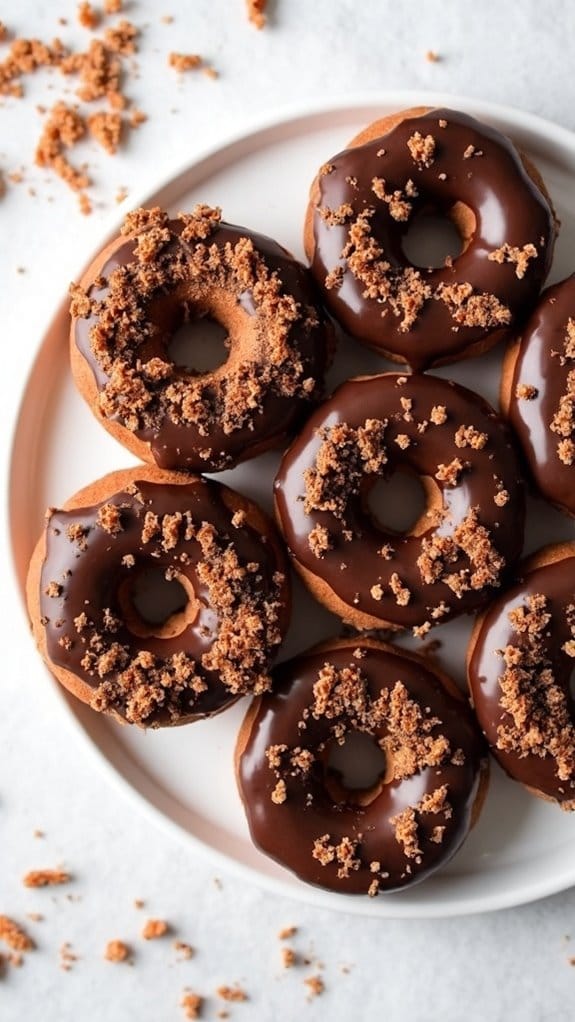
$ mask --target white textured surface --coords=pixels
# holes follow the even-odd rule
[[[3,599],[9,644],[2,671],[3,710],[0,716],[0,910],[23,920],[28,911],[43,912],[46,921],[30,925],[39,949],[0,983],[1,1022],[38,1017],[48,1022],[72,1019],[149,1020],[182,1018],[178,1002],[185,984],[209,996],[220,983],[242,982],[251,995],[251,1004],[230,1006],[235,1019],[352,1018],[402,1020],[571,1020],[575,972],[567,963],[575,896],[573,891],[523,909],[478,918],[427,922],[381,922],[313,910],[266,895],[223,874],[218,888],[212,869],[154,829],[95,772],[36,668],[4,555]],[[375,0],[275,0],[270,29],[259,34],[245,22],[242,0],[198,0],[160,5],[132,0],[125,13],[145,28],[141,42],[139,80],[129,80],[127,91],[151,117],[114,160],[89,151],[99,204],[91,218],[81,218],[66,188],[32,168],[25,177],[38,193],[30,198],[24,186],[10,188],[0,206],[0,286],[3,352],[20,376],[23,362],[30,358],[55,303],[116,212],[113,197],[120,184],[139,194],[210,142],[264,110],[367,88],[432,88],[514,104],[575,128],[570,77],[575,51],[569,0],[546,5],[529,2],[474,4],[460,0],[399,5]],[[40,121],[34,104],[51,102],[61,78],[44,75],[26,81],[27,99],[0,107],[0,166],[7,171],[30,165]],[[20,1],[15,12],[0,10],[0,16],[20,34],[47,38],[59,31],[65,41],[84,41],[86,33],[74,25],[74,4]],[[302,979],[315,969],[281,970],[276,930],[294,921],[301,929],[293,945],[324,962],[325,995],[308,1005]],[[198,948],[196,959],[178,965],[168,941],[145,944],[136,936],[147,912],[170,920],[180,937]],[[18,882],[23,871],[64,862],[75,874],[72,902],[63,891],[26,891]],[[202,52],[222,73],[217,83],[190,74],[180,84],[165,63],[170,49]],[[109,965],[101,959],[105,941],[118,935],[136,945],[135,968]],[[3,469],[20,393],[2,372]],[[68,975],[58,969],[58,947],[69,940],[80,959]],[[444,56],[438,65],[424,61],[428,48]],[[147,900],[142,914],[132,907],[136,896]],[[217,1004],[211,997],[205,1016],[216,1018]],[[160,24],[164,12],[175,16],[173,25]],[[43,841],[32,837],[35,827],[47,832]],[[69,17],[69,27],[57,26],[59,15]]]

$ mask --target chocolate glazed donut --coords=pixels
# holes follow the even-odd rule
[[[327,643],[275,669],[273,691],[252,703],[240,732],[236,753],[237,777],[254,844],[308,883],[342,893],[372,895],[409,886],[429,876],[455,854],[478,816],[487,784],[487,750],[465,699],[451,681],[420,657],[371,640],[347,639]],[[362,738],[362,754],[375,756],[376,775],[353,783],[331,762],[341,745]]]
[[[531,477],[544,497],[562,510],[575,516],[575,274],[546,290],[520,336],[509,345],[503,364],[500,399],[503,411],[507,415],[523,451]]]
[[[121,235],[106,247],[72,291],[71,362],[75,382],[101,424],[137,457],[167,469],[214,471],[233,466],[285,441],[322,390],[323,375],[331,353],[332,333],[317,305],[310,273],[273,240],[221,221],[220,210],[198,205],[192,212],[171,220],[160,210],[137,210],[127,216]],[[224,364],[204,374],[173,363],[169,344],[180,325],[205,317],[215,321],[227,331],[228,354]]]
[[[520,554],[523,539],[524,495],[517,459],[506,427],[480,396],[450,381],[419,375],[406,377],[391,373],[347,381],[316,411],[283,457],[275,483],[275,511],[297,571],[318,600],[357,628],[413,628],[418,637],[435,625],[483,604]],[[406,471],[419,476],[428,502],[418,521],[402,535],[382,526],[369,512],[369,492],[379,478],[388,478],[396,471]]]
[[[463,113],[447,109],[414,108],[377,121],[352,140],[348,148],[325,163],[312,186],[304,234],[306,252],[329,311],[351,335],[391,359],[420,370],[480,353],[496,342],[529,311],[549,271],[557,228],[551,202],[538,172],[505,135]],[[462,253],[439,268],[421,269],[409,263],[401,243],[415,217],[431,212],[449,218],[461,234]]]
[[[570,683],[575,661],[575,543],[565,543],[544,548],[527,561],[516,584],[496,599],[476,622],[468,653],[468,676],[477,717],[494,755],[505,771],[535,794],[559,804],[563,810],[575,810],[575,702]]]
[[[27,585],[27,598],[36,643],[50,670],[69,691],[96,710],[109,713],[119,721],[150,727],[180,724],[212,715],[232,704],[241,694],[263,692],[269,684],[269,668],[289,622],[289,590],[284,553],[273,525],[254,503],[215,481],[142,467],[110,474],[76,494],[61,510],[52,509],[31,561]]]

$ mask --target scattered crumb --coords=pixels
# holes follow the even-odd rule
[[[203,63],[203,58],[197,54],[187,54],[171,52],[168,57],[168,65],[180,73],[200,68]]]
[[[135,899],[134,900],[133,904],[135,909],[140,910],[145,906],[145,903],[143,899]]]
[[[191,991],[188,991],[183,994],[180,1004],[184,1010],[184,1014],[187,1019],[195,1020],[201,1018],[202,1010],[204,1001],[203,997]]]
[[[32,888],[60,885],[69,883],[71,879],[70,873],[57,869],[45,869],[28,872],[23,878],[23,883],[25,887]]]
[[[519,400],[532,400],[537,396],[538,392],[537,388],[528,384],[520,383],[516,386],[515,395]]]
[[[104,958],[109,961],[115,963],[125,962],[130,959],[131,953],[130,947],[124,942],[118,939],[108,941],[104,953]]]
[[[279,940],[284,940],[291,939],[298,931],[296,926],[293,925],[282,928],[277,935]]]
[[[325,985],[322,979],[319,975],[315,975],[304,980],[304,984],[308,987],[310,999],[321,995],[325,989]]]
[[[83,2],[79,4],[77,12],[78,21],[81,26],[89,30],[93,31],[99,23],[100,17],[98,12],[92,6],[89,2]]]
[[[176,939],[173,943],[174,950],[181,956],[179,960],[181,961],[190,959],[194,956],[195,952],[193,947],[187,943]]]
[[[267,6],[267,0],[246,0],[248,17],[249,21],[259,30],[263,29],[266,24],[267,20],[265,13],[264,13]]]
[[[241,987],[237,985],[234,987],[223,985],[217,988],[216,993],[219,998],[228,1002],[244,1002],[248,1000],[248,995]]]
[[[145,924],[141,932],[142,939],[148,940],[157,939],[167,934],[169,930],[169,926],[166,921],[157,919],[148,919]]]
[[[436,51],[432,50],[428,50],[425,55],[427,61],[431,63],[436,63],[441,61],[441,57]]]
[[[44,920],[44,916],[40,913],[36,912],[30,912],[26,914],[28,919],[29,919],[33,922],[40,922]]]
[[[292,948],[288,947],[283,947],[281,951],[282,966],[286,969],[292,968],[297,962],[297,957],[296,953]]]
[[[77,960],[77,956],[71,949],[71,944],[68,942],[64,942],[59,949],[60,968],[64,971],[70,971]]]
[[[12,951],[28,951],[35,948],[35,944],[22,927],[9,917],[4,915],[0,915],[0,941],[3,941]]]

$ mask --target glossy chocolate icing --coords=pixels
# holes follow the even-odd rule
[[[317,177],[319,197],[315,203],[313,226],[315,246],[311,268],[330,311],[350,334],[378,350],[387,351],[417,369],[459,357],[462,351],[494,331],[492,327],[460,326],[457,330],[450,311],[441,300],[428,300],[413,326],[404,333],[391,309],[382,319],[382,304],[363,297],[364,286],[347,269],[340,288],[324,289],[325,277],[338,266],[346,267],[340,255],[348,239],[348,223],[327,226],[317,208],[335,209],[349,202],[356,216],[369,207],[376,209],[372,231],[391,267],[390,273],[411,266],[402,249],[402,238],[410,223],[393,220],[387,203],[377,198],[372,189],[373,178],[383,178],[387,194],[404,188],[411,178],[419,194],[410,201],[414,214],[425,208],[447,215],[456,203],[463,203],[474,213],[476,224],[470,244],[448,267],[420,271],[424,282],[434,289],[441,284],[472,284],[475,293],[494,295],[510,310],[512,323],[530,309],[549,271],[556,231],[551,205],[529,175],[511,141],[492,128],[463,113],[447,109],[435,109],[423,115],[403,121],[384,136],[335,155],[326,165],[334,169]],[[489,261],[488,254],[505,245],[515,246],[536,245],[537,257],[530,260],[523,279],[517,279],[514,263]],[[435,140],[435,155],[429,168],[413,161],[407,143],[416,131]],[[470,145],[475,153],[464,159]]]
[[[176,717],[212,715],[237,698],[221,681],[218,672],[201,667],[201,657],[212,649],[220,624],[218,611],[210,599],[209,588],[198,578],[197,569],[204,555],[196,538],[187,540],[182,533],[172,549],[164,549],[161,533],[143,543],[142,534],[147,511],[158,516],[188,514],[197,528],[207,521],[236,551],[241,565],[258,563],[257,588],[264,599],[277,599],[278,593],[274,576],[279,567],[273,546],[250,525],[232,526],[232,514],[222,497],[222,488],[214,481],[197,478],[184,485],[163,485],[136,481],[136,493],[120,492],[100,504],[66,511],[53,510],[46,529],[46,553],[41,572],[40,607],[49,659],[96,689],[102,678],[81,663],[95,633],[107,643],[121,643],[133,658],[142,650],[149,651],[161,663],[182,652],[196,661],[196,671],[207,684],[205,691],[197,693],[185,685],[177,700]],[[188,580],[197,602],[197,613],[181,633],[174,636],[151,634],[143,638],[130,630],[119,599],[123,586],[147,587],[151,570],[174,571],[176,579]],[[120,508],[122,530],[112,535],[98,524],[99,508],[110,504]],[[178,722],[161,707],[145,721],[147,727]],[[118,621],[118,627],[108,632],[103,623],[107,608]],[[84,613],[91,623],[78,634],[74,620]],[[166,614],[180,609],[167,590]],[[69,538],[75,527],[80,527],[80,541]],[[51,582],[60,587],[57,596],[49,596]],[[124,716],[121,704],[114,708]],[[268,649],[268,664],[274,651]],[[60,642],[70,638],[71,645]]]
[[[575,360],[562,358],[568,321],[575,318],[575,274],[546,290],[523,330],[512,379],[508,416],[523,450],[532,477],[543,496],[570,514],[575,515],[575,466],[564,464],[558,455],[557,447],[561,437],[549,428],[559,408],[561,397],[568,393],[568,375],[575,367]],[[536,389],[529,398],[519,398],[515,392],[520,384]]]
[[[542,566],[523,575],[515,585],[495,600],[486,612],[470,658],[468,673],[476,715],[494,755],[505,771],[517,781],[559,802],[571,802],[575,808],[575,773],[570,781],[560,780],[557,774],[557,762],[551,755],[521,754],[498,748],[498,727],[510,722],[510,716],[500,704],[502,693],[499,680],[506,666],[499,652],[509,645],[521,645],[521,640],[508,616],[509,612],[526,603],[530,596],[544,595],[547,601],[545,610],[552,616],[545,630],[544,643],[545,658],[549,658],[555,682],[566,692],[572,720],[575,725],[575,701],[569,693],[569,684],[574,662],[561,647],[573,637],[567,619],[567,608],[575,602],[575,555]]]
[[[473,806],[478,793],[480,766],[487,753],[466,701],[451,694],[426,663],[390,649],[374,649],[355,639],[342,648],[310,652],[275,668],[273,691],[262,698],[245,747],[238,764],[238,781],[253,841],[263,851],[309,883],[346,894],[365,894],[377,875],[380,891],[393,890],[420,881],[447,862],[460,846],[470,829]],[[330,740],[329,720],[323,717],[318,720],[306,713],[313,704],[313,687],[325,662],[339,669],[358,666],[367,680],[369,695],[376,700],[383,688],[391,689],[400,680],[424,712],[426,707],[439,721],[433,733],[447,737],[452,752],[463,750],[462,762],[457,766],[449,759],[439,766],[425,767],[403,780],[386,780],[376,798],[367,806],[335,802],[325,785],[325,768],[318,757],[306,779],[286,778],[287,796],[283,803],[275,804],[271,797],[276,781],[266,757],[267,747],[286,743],[289,749],[299,747],[316,753],[320,744]],[[425,816],[420,825],[421,861],[406,857],[390,820],[444,784],[448,786],[448,800],[454,811],[449,819],[446,813]],[[333,845],[345,837],[356,839],[362,834],[359,851],[361,866],[346,877],[338,877],[338,862],[322,866],[312,855],[314,840],[328,834]],[[446,826],[440,843],[430,840],[435,825]],[[359,661],[352,655],[359,647],[365,655]],[[384,724],[374,737],[384,738],[387,730]],[[372,862],[380,862],[380,873],[369,869]],[[305,729],[297,725],[307,716]]]
[[[449,536],[473,508],[478,508],[479,521],[489,532],[493,544],[509,568],[520,554],[523,540],[524,494],[517,459],[505,426],[482,397],[452,382],[429,376],[384,374],[345,382],[313,415],[285,454],[275,482],[275,496],[278,520],[295,563],[325,580],[336,595],[350,608],[367,613],[400,628],[419,626],[430,618],[431,611],[443,600],[449,609],[442,619],[475,609],[489,597],[489,591],[468,590],[459,597],[441,580],[424,585],[417,563],[424,540],[432,535]],[[432,523],[421,535],[399,535],[378,525],[366,509],[366,493],[355,493],[347,506],[346,519],[354,537],[346,540],[343,523],[327,510],[307,513],[304,508],[305,472],[314,467],[322,440],[319,431],[341,422],[358,427],[370,419],[390,420],[384,436],[388,461],[382,474],[385,479],[401,466],[432,480],[440,463],[447,464],[458,457],[466,466],[456,487],[437,482],[446,514],[437,527]],[[482,450],[456,446],[454,436],[459,426],[471,426],[488,437]],[[318,559],[311,550],[308,536],[316,525],[327,527],[335,544]],[[412,594],[408,604],[400,607],[388,585],[392,574],[396,572]],[[432,425],[432,408],[443,405],[448,415],[444,424]],[[410,446],[404,451],[394,441],[400,433],[410,437]],[[396,550],[388,561],[378,553],[387,542]],[[508,494],[507,504],[498,507],[494,499],[501,488]],[[401,399],[411,400],[411,421],[406,421]],[[374,599],[370,589],[380,583],[384,590],[382,599]],[[429,424],[422,434],[417,426],[426,419]],[[464,557],[452,570],[466,566]]]
[[[319,393],[328,357],[328,341],[327,328],[318,309],[310,273],[276,242],[262,235],[221,222],[207,240],[220,251],[249,237],[271,272],[276,272],[282,283],[282,292],[295,298],[302,310],[301,320],[292,325],[290,338],[302,361],[302,378],[309,375],[317,384],[306,400],[300,395],[285,396],[270,388],[263,396],[261,408],[254,409],[252,422],[227,434],[218,422],[213,422],[208,435],[191,422],[175,422],[166,414],[158,426],[137,428],[133,434],[149,444],[155,462],[164,469],[176,468],[192,471],[209,471],[229,467],[249,456],[250,449],[273,437],[281,440],[285,433],[295,428],[304,414],[309,400]],[[184,305],[192,306],[191,316],[210,314],[213,284],[206,278],[202,298],[191,303],[187,300],[186,289],[180,285],[172,295],[163,293],[153,300],[147,308],[152,335],[146,339],[141,355],[147,359],[157,356],[170,362],[167,350],[172,335],[184,320]],[[252,364],[257,372],[258,362],[266,358],[265,337],[260,335],[262,328],[254,324],[249,329],[258,336],[249,351],[243,354],[241,327],[237,325],[229,331],[229,355],[226,363],[212,374],[216,379],[225,374],[230,358]],[[103,301],[108,291],[105,282],[114,270],[134,263],[135,240],[126,240],[110,256],[99,271],[97,279],[87,291],[93,300]],[[90,331],[98,320],[92,316],[86,319],[75,319],[73,326],[75,344],[90,368],[100,392],[109,380],[91,349]],[[250,289],[234,295],[243,326],[259,315]],[[184,255],[192,252],[194,246],[182,241],[182,223],[173,219],[168,225],[173,237],[172,245]],[[173,379],[198,378],[198,374],[174,365]],[[310,310],[316,325],[303,322]],[[115,416],[116,421],[122,423],[121,416]]]

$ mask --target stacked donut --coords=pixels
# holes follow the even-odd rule
[[[100,479],[49,513],[28,572],[28,602],[37,645],[53,673],[76,697],[122,721],[150,728],[185,723],[217,714],[243,695],[253,695],[235,746],[237,780],[253,839],[259,848],[309,882],[337,892],[376,894],[419,882],[454,856],[480,813],[488,782],[488,746],[510,776],[566,809],[575,809],[575,720],[570,678],[575,642],[575,543],[549,547],[522,564],[526,477],[549,502],[575,515],[571,468],[575,459],[575,276],[538,296],[551,265],[558,224],[545,185],[529,160],[502,134],[458,111],[419,108],[378,120],[322,166],[312,185],[303,232],[309,270],[271,239],[223,222],[219,210],[203,206],[171,219],[159,209],[135,211],[72,290],[71,361],[75,382],[104,428],[146,464]],[[410,629],[417,638],[463,613],[478,613],[468,653],[469,698],[430,659],[382,641],[378,634]],[[315,598],[343,620],[349,632],[273,667],[290,618],[288,558]],[[273,486],[277,528],[254,502],[200,472],[214,473],[288,443]],[[481,396],[427,370],[481,354],[503,339],[508,343],[501,380],[502,419]],[[375,485],[401,471],[418,477],[426,504],[414,523],[402,532],[383,526],[369,506]],[[344,332],[403,368],[348,380],[319,405],[337,334]],[[227,357],[221,367],[202,373],[177,363],[173,340],[183,322],[214,320],[226,335]],[[460,254],[431,269],[414,265],[405,253],[408,232],[432,213],[451,220],[460,240]],[[360,772],[349,777],[350,756]]]

